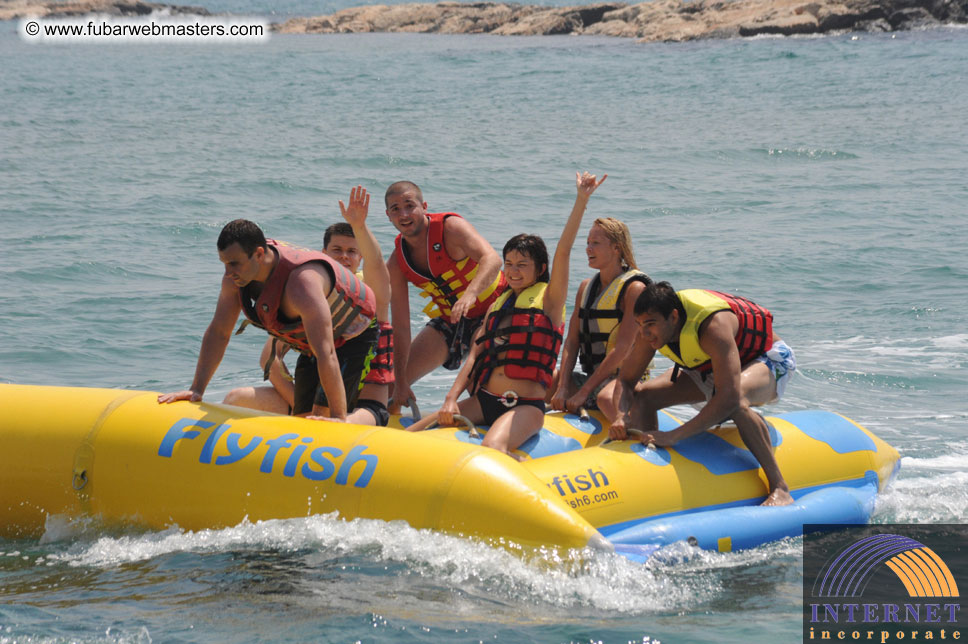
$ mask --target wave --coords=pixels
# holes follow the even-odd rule
[[[964,523],[968,518],[968,443],[949,444],[946,453],[939,456],[904,456],[901,460],[901,472],[898,478],[886,492],[879,496],[874,516],[875,522],[916,523]]]
[[[897,481],[891,489],[879,498],[873,519],[877,523],[925,523],[954,524],[968,522],[968,471],[953,471],[939,475],[907,478]]]
[[[833,160],[846,160],[859,159],[858,155],[844,151],[832,150],[821,148],[814,148],[800,147],[798,148],[769,148],[765,150],[758,149],[754,151],[762,154],[765,152],[768,157],[780,159]]]
[[[309,571],[342,567],[341,575],[362,578],[353,580],[355,587],[390,586],[411,586],[415,582],[457,590],[466,597],[478,596],[510,606],[539,603],[564,611],[610,611],[632,614],[674,611],[706,603],[725,593],[719,573],[768,562],[779,556],[796,557],[800,549],[789,540],[751,551],[726,554],[706,552],[681,543],[661,549],[646,565],[634,563],[619,555],[588,550],[560,551],[542,548],[532,553],[514,552],[475,541],[412,528],[404,523],[359,519],[344,521],[333,515],[242,524],[228,529],[187,532],[176,529],[153,533],[100,536],[97,527],[50,520],[44,539],[46,545],[76,538],[78,530],[91,535],[93,540],[76,542],[38,559],[36,566],[110,569],[173,557],[185,559],[182,565],[195,569],[214,554],[228,554],[233,559],[266,552],[296,560],[295,567]],[[300,593],[322,592],[311,573],[299,582]],[[432,604],[453,600],[442,597],[422,609],[429,613],[443,608]],[[411,601],[403,600],[400,610],[415,610]]]

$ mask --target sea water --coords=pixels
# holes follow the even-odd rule
[[[677,286],[714,288],[745,295],[775,311],[777,332],[798,352],[799,374],[769,414],[801,409],[834,410],[858,421],[901,450],[903,467],[893,487],[879,499],[874,522],[960,523],[968,519],[968,365],[966,223],[968,148],[968,31],[952,29],[896,34],[641,44],[626,40],[577,37],[516,38],[398,34],[273,36],[265,44],[31,44],[20,39],[15,22],[0,25],[0,283],[0,381],[16,383],[172,391],[189,385],[202,334],[214,309],[221,273],[214,242],[223,223],[241,216],[255,220],[272,236],[314,247],[355,184],[373,191],[371,223],[386,254],[395,235],[379,204],[390,182],[405,178],[420,184],[431,210],[460,211],[496,248],[517,231],[541,234],[553,248],[573,201],[575,170],[610,174],[593,198],[571,260],[571,294],[588,274],[583,239],[593,217],[614,216],[629,223],[640,268]],[[0,642],[220,642],[224,641],[417,642],[798,642],[803,574],[798,539],[746,551],[719,555],[676,545],[643,566],[613,555],[580,552],[557,561],[526,561],[479,544],[391,523],[320,516],[191,533],[49,526],[42,540],[0,541]],[[259,383],[259,333],[251,331],[233,339],[205,397],[216,402],[233,386]],[[454,374],[438,370],[414,387],[425,413],[441,402]],[[414,330],[423,324],[422,299],[410,294]],[[289,13],[319,13],[305,4]]]

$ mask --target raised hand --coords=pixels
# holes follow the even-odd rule
[[[601,180],[596,180],[596,175],[589,174],[587,171],[580,174],[576,171],[576,185],[579,196],[590,197],[595,190],[607,179],[607,173],[602,176]]]
[[[357,226],[365,223],[368,213],[370,197],[366,189],[359,185],[351,190],[348,209],[342,200],[339,201],[340,210],[343,217],[351,226]]]

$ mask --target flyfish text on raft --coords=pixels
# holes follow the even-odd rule
[[[172,458],[178,441],[194,440],[200,436],[203,430],[211,430],[204,442],[198,460],[202,464],[222,466],[238,462],[252,454],[261,444],[266,446],[259,471],[266,474],[272,474],[280,452],[292,449],[285,461],[282,471],[283,476],[294,477],[297,473],[311,481],[325,481],[335,476],[334,482],[339,485],[348,485],[352,468],[359,463],[364,463],[363,471],[352,484],[356,487],[363,488],[369,484],[378,464],[378,456],[364,453],[369,448],[365,445],[356,445],[344,455],[343,450],[332,446],[320,446],[310,449],[315,438],[294,433],[286,433],[273,438],[254,436],[244,445],[240,444],[241,434],[229,431],[230,425],[189,418],[182,418],[170,427],[161,441],[158,451],[159,456]],[[214,456],[215,449],[224,435],[225,439],[222,444],[228,453],[224,455]],[[308,450],[305,462],[300,463]]]

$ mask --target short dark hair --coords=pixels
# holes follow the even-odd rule
[[[636,300],[634,307],[634,315],[640,315],[649,311],[657,312],[664,318],[668,318],[673,310],[678,310],[683,320],[685,316],[685,309],[678,295],[669,282],[663,281],[649,284]]]
[[[516,251],[532,259],[541,273],[537,279],[538,282],[548,282],[550,278],[549,267],[549,260],[546,246],[541,237],[522,233],[511,238],[505,245],[503,251],[503,257],[506,259],[508,253],[512,251]]]
[[[236,219],[225,225],[220,233],[217,242],[218,251],[223,251],[235,243],[239,244],[248,257],[251,257],[258,247],[267,248],[268,245],[264,234],[260,227],[253,222],[245,219]]]
[[[411,189],[416,191],[418,200],[422,203],[424,200],[421,189],[414,182],[403,180],[405,181],[397,181],[389,186],[385,194],[385,206],[389,206],[389,197],[392,195],[404,192]]]
[[[332,237],[334,236],[344,236],[356,239],[351,225],[345,222],[338,222],[329,226],[324,233],[324,243],[323,248],[328,247]]]

